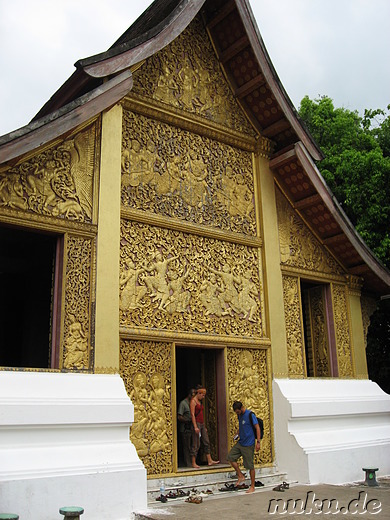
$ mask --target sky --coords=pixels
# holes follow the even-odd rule
[[[296,108],[306,94],[313,100],[325,94],[333,99],[335,106],[355,110],[362,114],[365,108],[386,108],[390,101],[390,29],[390,0],[251,0],[251,6],[266,47],[280,79]],[[78,60],[107,50],[118,38],[152,2],[146,0],[0,0],[0,136],[26,125],[45,103],[74,71],[74,63]]]

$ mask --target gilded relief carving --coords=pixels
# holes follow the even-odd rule
[[[149,474],[168,473],[172,471],[173,459],[172,442],[173,436],[171,393],[171,345],[166,343],[141,341],[121,340],[120,351],[120,373],[124,381],[128,393],[134,405],[134,423],[131,428],[130,437]]]
[[[278,189],[276,191],[279,236],[280,246],[280,260],[282,266],[289,266],[316,272],[338,274],[344,274],[342,270],[330,254],[325,251],[319,242],[296,213]]]
[[[250,409],[263,419],[264,423],[264,437],[261,443],[261,448],[259,453],[255,455],[255,463],[259,464],[272,463],[272,454],[270,424],[270,401],[267,366],[268,350],[244,349],[229,347],[227,350],[228,374],[229,400],[229,435],[231,443],[237,429],[237,417],[232,408],[233,402],[237,400],[242,402],[246,408]]]
[[[326,325],[326,318],[324,301],[322,287],[310,289],[310,318],[312,334],[312,341],[314,353],[315,375],[319,377],[326,377],[330,375],[330,371],[328,350],[328,343]]]
[[[352,363],[352,350],[348,310],[346,292],[346,287],[338,284],[332,284],[332,295],[334,312],[335,324],[336,345],[339,374],[340,377],[354,377],[354,371]]]
[[[138,327],[189,332],[258,337],[262,337],[262,304],[263,300],[259,274],[260,269],[258,249],[244,245],[221,241],[133,222],[122,220],[121,224],[120,297],[120,326],[129,328]]]
[[[214,122],[250,135],[255,135],[254,131],[236,101],[224,77],[208,36],[201,19],[197,17],[172,43],[154,55],[148,58],[145,64],[134,75],[134,81],[133,92],[185,111],[196,114]]]
[[[371,317],[377,308],[377,304],[374,298],[362,295],[361,299],[362,319],[363,323],[364,339],[365,347],[367,347],[367,336]]]
[[[70,236],[67,240],[67,254],[66,259],[65,282],[64,336],[63,367],[67,369],[90,369],[92,362],[91,357],[91,336],[90,323],[91,301],[91,284],[92,252],[93,244],[91,240],[79,237],[74,237]]]
[[[299,280],[297,277],[283,276],[283,284],[284,306],[287,341],[288,365],[288,372],[290,377],[305,377],[304,351],[301,314],[300,309]]]
[[[148,118],[125,110],[122,143],[122,206],[176,218],[186,221],[218,228],[224,230],[256,236],[256,224],[254,206],[253,169],[251,153]]]
[[[93,178],[95,155],[95,126],[56,146],[41,152],[34,157],[0,174],[0,207],[29,211],[41,215],[52,216],[74,221],[85,222],[91,222],[92,218],[93,188]]]

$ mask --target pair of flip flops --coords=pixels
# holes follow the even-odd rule
[[[274,491],[284,492],[287,489],[289,489],[289,485],[288,483],[284,481],[283,483],[273,488]]]

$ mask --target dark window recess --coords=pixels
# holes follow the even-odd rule
[[[51,341],[52,301],[56,244],[58,239],[56,236],[11,228],[0,228],[0,367],[50,368],[51,364]]]

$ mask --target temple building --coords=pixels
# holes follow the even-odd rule
[[[7,491],[6,509],[15,509],[28,485],[41,502],[49,495],[46,515],[31,498],[38,519],[54,518],[64,501],[87,503],[92,517],[101,519],[106,507],[112,518],[126,518],[127,511],[145,506],[148,481],[231,471],[226,459],[238,423],[231,404],[238,399],[264,420],[265,434],[254,463],[263,476],[281,470],[288,478],[310,483],[340,483],[363,478],[362,466],[379,467],[381,474],[390,474],[390,397],[368,378],[365,349],[368,326],[378,298],[390,293],[390,274],[363,242],[315,167],[323,154],[299,118],[274,69],[247,0],[156,0],[107,52],[78,61],[75,70],[27,126],[0,137],[0,271],[2,284],[0,339],[0,387],[2,458],[0,481]],[[221,461],[219,467],[183,468],[176,412],[188,389],[199,382],[207,388],[206,415],[213,456]]]

